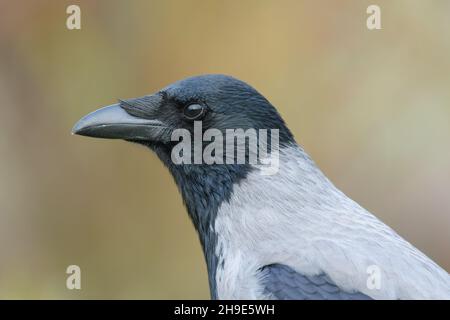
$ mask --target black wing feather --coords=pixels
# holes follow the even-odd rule
[[[288,266],[280,264],[273,264],[262,267],[261,271],[264,273],[263,280],[263,285],[266,294],[270,294],[274,299],[285,300],[371,300],[372,298],[360,292],[348,292],[341,289],[324,273],[313,276],[308,276],[300,274]]]

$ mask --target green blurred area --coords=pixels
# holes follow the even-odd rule
[[[371,211],[446,269],[450,271],[450,138],[450,1],[399,0],[395,1],[279,1],[257,0],[235,1],[122,1],[118,0],[48,1],[0,1],[0,298],[151,298],[208,298],[207,275],[200,246],[171,177],[156,157],[142,147],[123,142],[80,138],[70,134],[71,127],[84,114],[116,100],[149,94],[174,81],[189,76],[208,73],[230,74],[253,85],[278,108],[297,138],[332,181],[348,195]],[[369,31],[366,27],[366,7],[373,2],[381,6],[383,30]],[[71,264],[80,265],[82,272],[82,290],[67,290],[65,269]],[[66,29],[66,6],[78,3],[82,13],[82,30]]]

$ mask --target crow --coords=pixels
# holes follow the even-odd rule
[[[146,146],[155,152],[171,173],[179,189],[190,217],[198,233],[207,265],[209,284],[212,299],[438,299],[450,299],[450,277],[448,273],[386,225],[335,187],[296,141],[275,107],[251,86],[233,77],[224,75],[201,75],[178,81],[151,95],[126,100],[97,110],[79,120],[71,131],[75,134],[98,138],[121,139]],[[180,139],[174,139],[174,133],[180,129],[193,134],[199,122],[203,133],[210,129],[223,134],[228,142],[227,130],[271,130],[271,136],[279,138],[265,144],[267,150],[278,151],[278,168],[275,173],[264,174],[263,155],[257,163],[249,163],[250,143],[237,145],[230,156],[216,150],[219,159],[235,160],[235,154],[244,147],[245,162],[222,161],[193,163],[188,161],[174,162],[173,150],[179,147]],[[179,154],[189,159],[192,146],[187,145]],[[197,151],[205,151],[207,143],[203,141]]]

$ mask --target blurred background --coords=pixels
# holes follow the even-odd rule
[[[70,299],[85,298],[190,299],[209,298],[205,265],[199,243],[172,178],[154,154],[139,146],[119,141],[87,139],[69,134],[73,124],[86,113],[115,101],[151,93],[176,80],[189,76],[208,73],[225,73],[246,81],[263,93],[281,112],[297,139],[336,185],[450,272],[450,249],[450,0],[349,1],[276,1],[272,0],[218,1],[122,1],[118,0],[50,1],[0,0],[0,298]],[[82,272],[82,290],[66,290],[66,267],[72,264],[80,265]],[[366,27],[366,7],[375,3],[381,7],[382,30],[369,31]],[[81,30],[67,30],[66,7],[75,3],[81,7]]]

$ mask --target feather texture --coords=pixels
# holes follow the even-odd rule
[[[370,213],[346,196],[333,185],[298,145],[280,149],[279,173],[271,176],[262,176],[256,169],[234,187],[230,199],[221,204],[215,222],[215,231],[218,236],[216,254],[219,258],[216,276],[218,297],[231,299],[254,298],[270,298],[264,290],[263,275],[259,270],[266,265],[281,264],[306,277],[326,274],[337,287],[346,292],[359,292],[375,299],[450,299],[450,279],[448,273]],[[380,286],[375,288],[368,287],[369,271],[372,266],[377,267]]]
[[[264,275],[262,279],[262,283],[265,294],[274,299],[283,300],[370,300],[371,298],[366,295],[359,292],[347,292],[338,287],[326,274],[322,274],[311,276],[302,275],[286,265],[277,264],[273,264],[262,267],[261,271]]]

